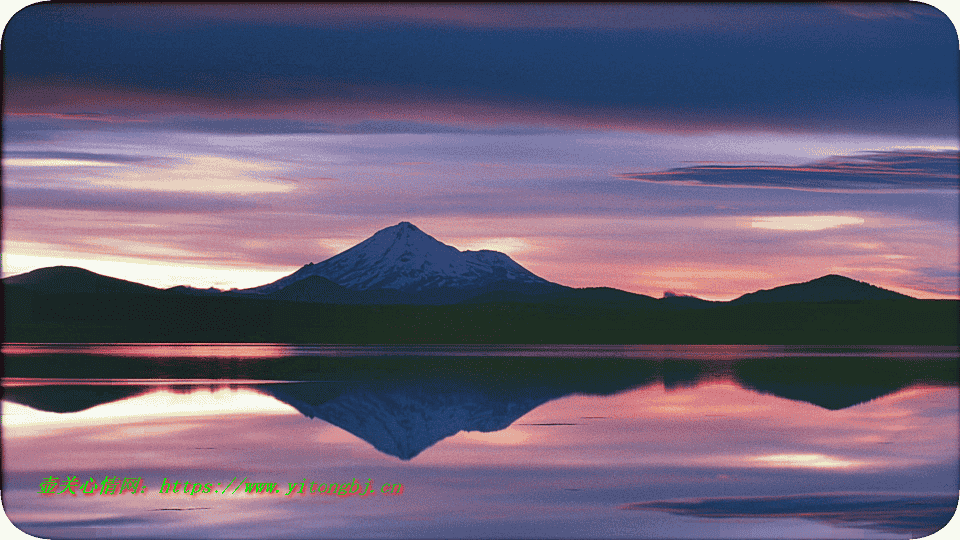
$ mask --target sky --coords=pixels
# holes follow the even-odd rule
[[[7,276],[62,263],[154,286],[242,288],[265,284],[347,249],[383,228],[405,221],[457,249],[496,249],[547,280],[574,287],[607,286],[658,297],[669,291],[717,300],[836,273],[920,298],[960,298],[958,167],[958,37],[950,18],[932,6],[912,4],[469,5],[32,5],[13,15],[4,32],[2,275]]]

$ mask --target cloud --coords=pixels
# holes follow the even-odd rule
[[[11,151],[3,153],[3,166],[67,166],[90,165],[112,165],[150,162],[158,159],[148,156],[127,155],[119,154],[104,154],[84,152],[37,151]]]
[[[810,164],[795,166],[747,165],[707,165],[677,168],[659,172],[624,174],[620,177],[654,183],[718,187],[789,189],[793,190],[827,192],[882,192],[939,189],[957,190],[960,185],[960,154],[956,150],[935,152],[914,150],[877,152],[854,156],[840,156]]]
[[[369,27],[404,26],[495,29],[511,29],[698,30],[750,31],[764,25],[789,23],[822,24],[843,24],[843,15],[863,19],[945,17],[938,10],[922,4],[909,6],[878,6],[867,5],[802,7],[794,6],[752,6],[747,10],[737,6],[711,4],[691,5],[679,8],[654,4],[612,5],[556,5],[548,6],[533,4],[501,5],[409,4],[330,4],[326,5],[286,5],[283,9],[259,5],[179,5],[180,21],[170,19],[168,8],[146,5],[125,8],[88,6],[80,14],[84,22],[102,25],[120,25],[147,21],[164,28],[186,19],[206,23],[269,23],[300,27],[362,25]]]
[[[798,231],[815,231],[847,225],[857,225],[865,223],[862,218],[843,216],[817,215],[806,215],[802,216],[782,216],[760,217],[754,218],[750,227],[764,229]]]
[[[957,495],[924,495],[857,493],[820,493],[796,495],[760,497],[736,497],[643,502],[627,504],[620,508],[627,510],[658,510],[677,515],[705,518],[801,518],[827,522],[835,525],[853,527],[869,526],[883,531],[924,536],[932,533],[945,525],[952,517],[957,507]]]
[[[911,20],[923,17],[946,17],[943,13],[928,5],[917,3],[896,5],[892,4],[850,3],[838,3],[827,6],[851,17],[870,20],[881,19],[902,19]]]
[[[48,528],[79,527],[113,527],[124,526],[149,525],[154,522],[143,518],[123,517],[112,517],[109,518],[69,519],[49,521],[18,521],[17,526],[24,529],[29,529],[33,530],[39,534],[46,535],[46,533],[35,530],[40,529],[44,531]]]
[[[960,272],[953,268],[931,267],[923,267],[913,270],[925,277],[936,278],[947,278],[960,279]]]
[[[285,166],[277,162],[261,159],[244,159],[214,155],[181,156],[173,165],[165,167],[141,167],[120,171],[115,174],[92,177],[87,180],[93,186],[121,189],[145,190],[168,193],[175,192],[215,193],[245,195],[257,193],[283,193],[293,191],[297,184],[289,180],[280,180],[276,175],[284,171]]]
[[[86,210],[163,213],[206,213],[236,210],[249,210],[262,206],[261,202],[232,195],[226,196],[179,192],[166,192],[159,198],[156,191],[138,190],[88,189],[71,189],[20,187],[6,187],[3,192],[5,209],[12,208],[25,208],[59,210]]]
[[[37,5],[14,16],[4,36],[6,112],[58,114],[109,124],[105,119],[177,112],[271,114],[320,121],[348,113],[357,121],[438,119],[444,114],[472,122],[566,123],[595,128],[706,131],[722,129],[955,135],[958,112],[956,32],[945,17],[863,19],[819,6],[602,6],[598,8],[579,6],[345,6],[317,11],[298,6],[245,7],[113,6],[104,8]]]
[[[252,134],[264,135],[275,134],[346,134],[350,135],[371,134],[471,134],[494,135],[521,135],[549,133],[557,131],[539,127],[510,126],[486,128],[474,125],[433,123],[413,121],[391,120],[371,120],[349,123],[337,123],[321,121],[307,121],[282,118],[261,118],[253,117],[234,119],[228,119],[193,117],[186,117],[167,120],[143,122],[130,127],[139,131],[150,130],[175,130],[193,132],[243,135]]]

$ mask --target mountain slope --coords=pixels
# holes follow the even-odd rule
[[[730,304],[735,305],[754,303],[794,302],[819,302],[844,301],[912,299],[911,297],[842,276],[832,274],[806,282],[782,286],[767,290],[762,290],[746,294],[731,301]]]
[[[380,230],[368,239],[345,251],[318,264],[308,264],[289,276],[266,285],[244,290],[250,293],[271,294],[310,276],[322,277],[348,289],[359,291],[386,289],[409,293],[419,293],[444,289],[478,289],[498,281],[537,284],[550,283],[525,269],[503,253],[487,250],[462,252],[435,239],[408,222],[402,222],[397,225]]]
[[[668,309],[705,309],[718,306],[723,302],[710,301],[687,295],[679,295],[667,293],[665,296],[657,301],[660,305]]]
[[[196,296],[216,296],[222,294],[222,291],[213,287],[202,289],[190,286],[183,285],[179,285],[164,289],[163,292],[167,294],[176,294]]]
[[[96,293],[101,294],[114,293],[137,294],[157,294],[162,290],[138,283],[105,276],[78,267],[62,266],[57,266],[39,269],[3,279],[3,285],[16,285],[37,292],[45,294],[76,293]]]
[[[358,304],[373,303],[369,295],[359,291],[353,291],[339,285],[328,279],[316,275],[312,275],[268,295],[271,299],[301,302],[336,304]]]

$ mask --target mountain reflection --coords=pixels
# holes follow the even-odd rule
[[[796,401],[802,401],[832,410],[839,410],[872,400],[915,384],[948,385],[958,385],[958,364],[956,360],[908,360],[879,358],[795,357],[779,359],[771,363],[768,359],[750,359],[738,361],[731,366],[733,379],[745,388]]]
[[[850,407],[916,384],[957,386],[957,361],[952,359],[913,359],[822,357],[739,359],[735,361],[565,358],[361,357],[310,365],[298,382],[260,382],[242,385],[292,406],[306,417],[322,419],[368,442],[380,452],[408,461],[438,442],[462,431],[492,432],[502,430],[543,403],[573,394],[608,395],[660,382],[668,390],[695,387],[711,381],[726,380],[758,392],[834,410]],[[41,410],[60,413],[73,412],[163,389],[183,393],[212,385],[183,385],[172,381],[170,385],[64,384],[14,386],[5,388],[4,399]],[[265,375],[262,365],[240,375]],[[292,376],[292,366],[280,367]]]
[[[545,402],[563,395],[550,388],[519,388],[504,389],[466,385],[455,387],[443,381],[426,381],[415,385],[385,382],[332,387],[330,383],[306,383],[258,385],[256,389],[292,406],[307,417],[321,419],[365,440],[381,452],[407,461],[439,441],[463,431],[493,432],[505,429],[522,416]]]
[[[148,386],[114,385],[58,385],[4,387],[3,399],[39,410],[60,413],[70,413],[82,411],[99,405],[142,395],[149,393],[152,389]]]

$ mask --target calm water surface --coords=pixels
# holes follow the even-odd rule
[[[3,501],[8,517],[24,531],[43,538],[583,537],[666,538],[911,538],[930,534],[951,519],[960,489],[956,347],[843,348],[727,346],[590,347],[349,347],[262,345],[10,345],[4,345],[3,454]],[[141,494],[83,495],[82,487],[92,478],[99,489],[105,477],[142,480]],[[39,493],[43,480],[77,478],[76,495]],[[195,494],[159,493],[164,483],[199,483],[204,489]],[[247,483],[276,483],[276,494],[246,493]],[[341,483],[342,495],[319,493]],[[359,485],[368,496],[347,495]]]

